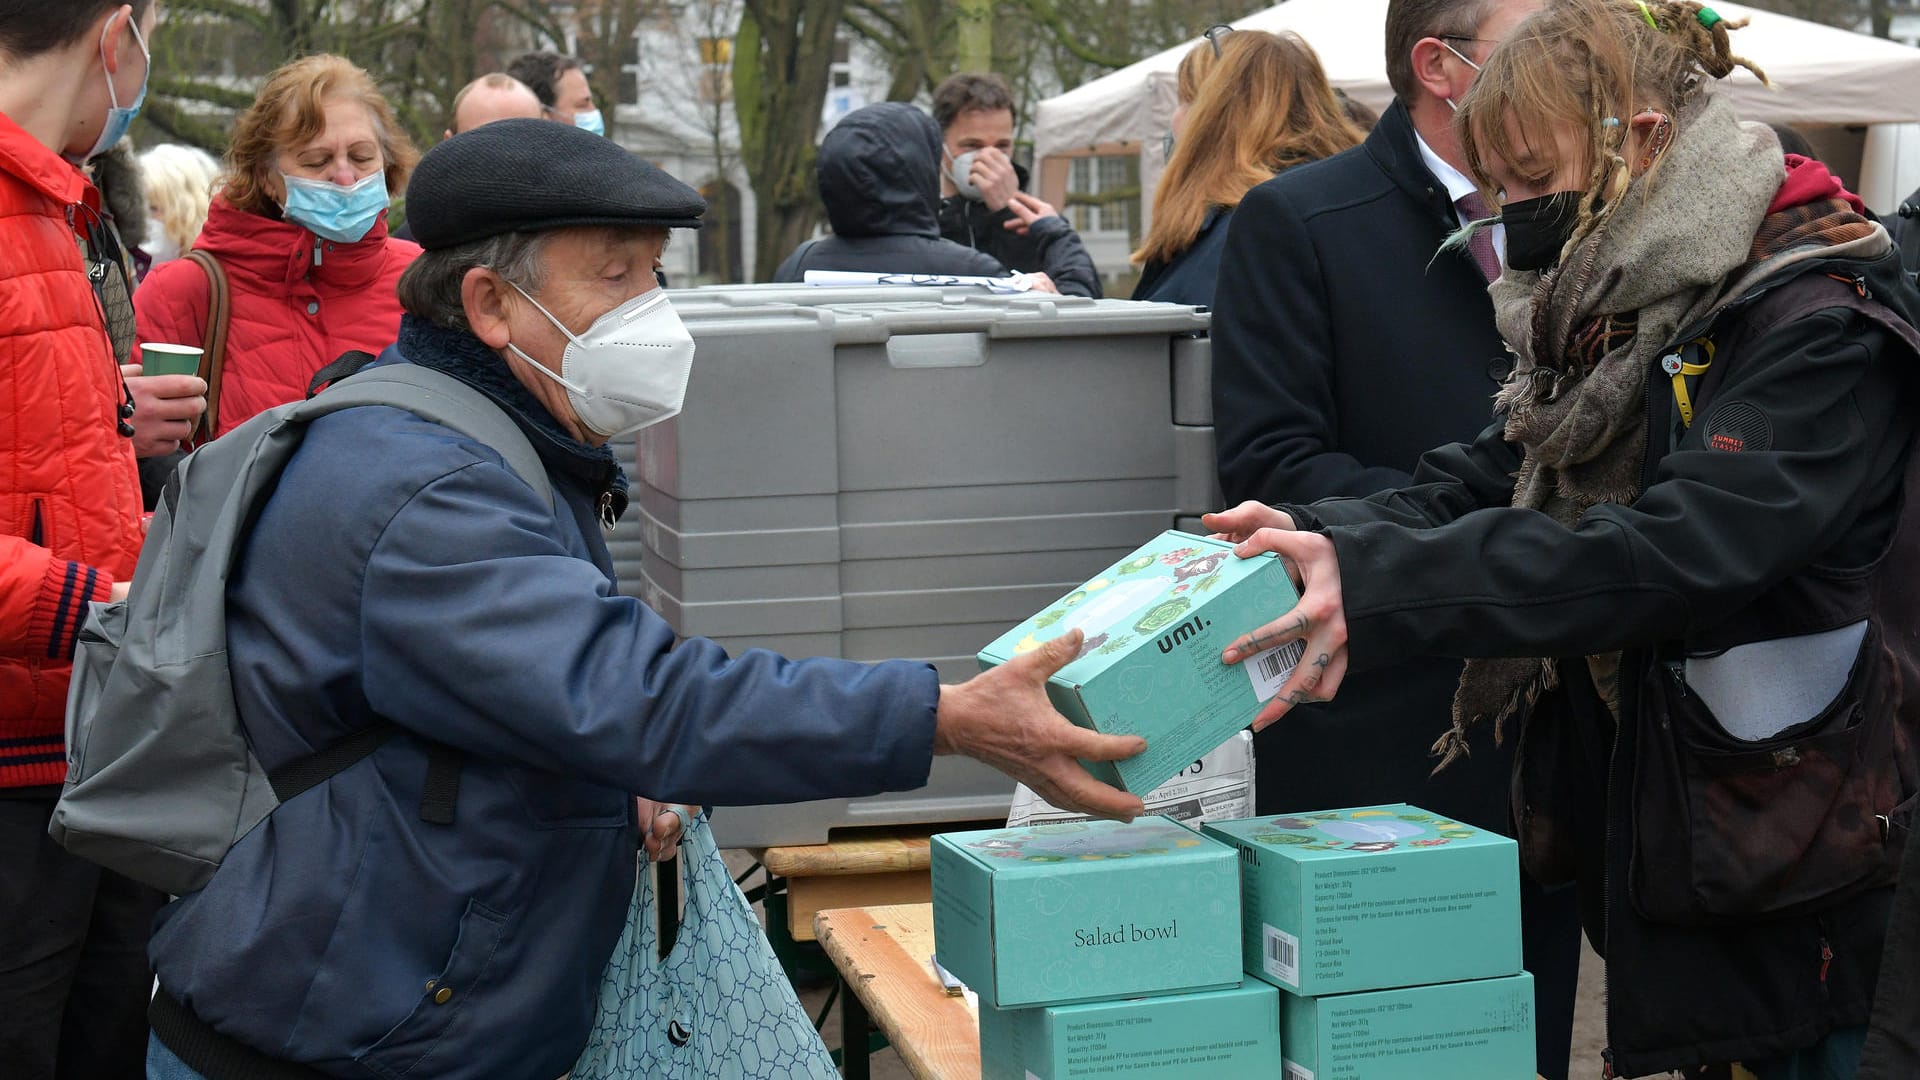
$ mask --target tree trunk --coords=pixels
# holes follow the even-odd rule
[[[742,157],[756,196],[756,248],[752,279],[766,281],[789,252],[811,235],[820,211],[813,172],[817,134],[831,70],[835,35],[846,0],[748,0],[736,39],[733,72]]]
[[[993,0],[958,0],[958,51],[956,66],[958,71],[980,73],[991,71],[993,63],[993,37],[992,30]]]

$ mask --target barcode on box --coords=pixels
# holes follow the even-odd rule
[[[1268,974],[1291,986],[1299,987],[1299,938],[1269,924],[1263,924],[1265,937],[1264,968]]]
[[[1305,646],[1304,640],[1286,643],[1255,655],[1245,662],[1258,701],[1265,703],[1277,694],[1302,658]]]
[[[1309,1070],[1290,1060],[1283,1059],[1284,1080],[1314,1080],[1314,1074]]]

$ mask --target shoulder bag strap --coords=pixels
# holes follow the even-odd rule
[[[194,445],[210,440],[216,433],[221,383],[231,311],[230,287],[224,269],[214,255],[195,248],[184,257],[200,266],[207,276],[209,284],[209,307],[198,375],[207,383],[206,408],[189,441]]]

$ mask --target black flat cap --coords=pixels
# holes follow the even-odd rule
[[[596,225],[698,228],[707,202],[692,188],[632,154],[612,140],[569,125],[546,120],[521,118],[493,122],[449,138],[423,155],[407,187],[406,216],[418,244],[429,250],[443,249],[509,232]]]

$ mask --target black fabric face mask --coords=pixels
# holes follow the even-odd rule
[[[1574,191],[1562,191],[1530,199],[1505,204],[1501,209],[1500,219],[1505,231],[1506,267],[1518,271],[1545,270],[1555,265],[1579,218],[1579,203],[1582,193]]]

